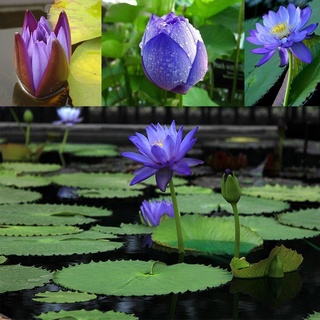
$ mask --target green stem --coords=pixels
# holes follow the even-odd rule
[[[62,142],[60,146],[59,152],[59,156],[63,167],[65,167],[66,163],[65,165],[65,160],[63,154],[64,148],[68,138],[69,131],[69,127],[66,127],[64,134],[64,136]]]
[[[30,131],[31,127],[30,123],[27,123],[26,128],[25,141],[25,145],[28,146],[30,142]]]
[[[183,107],[183,95],[181,94],[179,94],[179,106],[182,107]]]
[[[237,205],[237,203],[231,203],[232,209],[233,209],[235,224],[235,241],[234,256],[235,258],[239,258],[240,254],[240,228],[239,215]]]
[[[14,108],[9,108],[11,114],[14,120],[17,124],[19,129],[25,137],[25,135],[26,134],[23,128],[15,111]]]
[[[288,77],[286,86],[286,90],[284,100],[283,106],[286,107],[288,106],[288,103],[290,90],[292,79],[293,60],[292,54],[290,50],[288,50],[288,58],[289,62],[288,71]]]
[[[184,247],[182,233],[181,225],[180,214],[178,207],[175,191],[174,186],[172,178],[169,183],[170,190],[171,194],[172,201],[174,209],[174,214],[176,229],[177,234],[178,246],[179,253],[183,254],[184,252]]]

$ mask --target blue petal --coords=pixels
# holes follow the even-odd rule
[[[311,63],[312,61],[312,56],[309,50],[306,45],[302,42],[296,42],[295,44],[294,42],[290,48],[290,49],[294,56],[300,60],[306,63]]]
[[[165,192],[166,188],[168,184],[172,178],[174,172],[167,168],[163,168],[156,173],[156,181],[157,185],[161,191]]]
[[[145,46],[143,51],[142,62],[144,70],[148,78],[158,86],[161,88],[169,91],[181,84],[186,83],[191,67],[190,59],[180,46],[167,35],[163,33],[151,39]]]
[[[180,161],[171,166],[171,169],[176,172],[180,174],[187,175],[191,175],[191,171],[187,163],[182,160],[180,160]]]
[[[162,149],[162,147],[155,145],[151,147],[151,151],[158,163],[160,163],[164,164],[168,161],[169,161],[167,153]]]
[[[268,61],[270,60],[270,59],[274,54],[276,50],[273,50],[263,56],[257,64],[256,66],[258,67],[262,65]]]
[[[143,167],[139,169],[138,173],[133,179],[130,184],[131,186],[135,184],[143,181],[147,179],[153,175],[158,171],[158,169],[146,167]]]
[[[288,62],[288,54],[287,49],[285,49],[279,48],[279,53],[280,63],[280,67],[281,67],[285,66]]]

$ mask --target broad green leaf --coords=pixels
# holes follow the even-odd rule
[[[85,231],[77,234],[54,236],[45,236],[23,237],[12,237],[0,236],[0,255],[10,255],[27,256],[31,255],[38,256],[66,255],[81,254],[87,254],[111,251],[120,248],[123,244],[120,242],[114,242],[104,239],[108,236],[101,233],[92,231]]]
[[[68,80],[70,88],[70,94],[74,106],[101,106],[101,38],[96,38],[94,39],[83,43],[77,47],[71,58],[70,73]]]
[[[269,257],[254,264],[240,268],[237,265],[237,258],[233,258],[230,264],[232,271],[233,275],[237,278],[255,278],[267,276],[272,261],[277,254],[282,263],[284,273],[291,272],[297,270],[301,263],[302,263],[303,259],[302,255],[293,250],[289,249],[282,245],[276,247],[270,252]]]
[[[153,232],[155,228],[153,227],[140,224],[129,224],[121,223],[120,228],[118,227],[110,227],[100,226],[98,225],[91,228],[91,230],[109,234],[109,233],[119,235],[124,235],[145,234],[149,234]]]
[[[283,224],[286,225],[313,230],[319,230],[320,232],[320,210],[319,208],[315,209],[308,209],[290,212],[288,212],[278,215],[278,221]]]
[[[181,217],[182,233],[185,249],[208,255],[233,255],[234,251],[234,222],[223,218],[202,216],[198,215],[185,215]],[[174,248],[178,248],[175,220],[173,219],[168,219],[162,222],[155,230],[152,235],[152,240],[159,245]],[[263,240],[257,233],[248,228],[241,227],[241,240],[240,251],[245,254],[253,248],[262,244]]]
[[[107,11],[104,18],[104,22],[107,23],[123,22],[124,23],[132,23],[139,15],[143,9],[143,7],[142,6],[138,6],[132,5],[125,3],[117,3],[110,6]]]
[[[59,15],[62,10],[66,12],[68,19],[71,31],[71,38],[72,44],[78,43],[82,41],[89,40],[101,36],[101,1],[97,0],[86,0],[85,2],[80,0],[55,0],[54,4],[50,8],[49,14],[51,23],[55,26]]]
[[[215,103],[210,99],[207,91],[203,89],[195,87],[192,87],[183,98],[183,105],[186,106],[192,107],[207,106],[219,106]]]
[[[82,302],[92,300],[96,298],[96,295],[83,292],[64,291],[58,290],[60,291],[49,292],[51,291],[41,292],[37,293],[33,299],[31,299],[38,302],[53,303],[69,303]]]
[[[60,310],[59,312],[53,312],[53,311],[46,313],[42,313],[36,317],[37,319],[46,320],[77,320],[75,319],[82,320],[134,320],[138,320],[138,318],[132,315],[127,314],[122,312],[118,312],[112,311],[104,312],[97,310],[92,310],[90,311],[82,309],[83,310],[72,310],[68,311],[64,310]]]
[[[158,16],[162,16],[169,13],[170,12],[174,11],[174,8],[171,6],[174,6],[174,2],[171,0],[151,0],[153,1],[147,0],[137,0],[137,4],[140,6],[146,7],[145,8],[145,10]]]
[[[113,39],[107,39],[102,42],[101,47],[103,57],[110,58],[114,58],[114,59],[123,57],[123,56],[129,48],[129,44],[125,44]]]
[[[120,189],[104,188],[101,188],[97,189],[85,189],[77,190],[77,195],[86,198],[125,198],[141,196],[143,195],[142,191],[127,189]]]
[[[64,268],[60,271],[55,272],[54,277],[54,282],[67,288],[91,293],[118,296],[133,296],[160,295],[172,293],[180,293],[188,291],[196,291],[219,286],[226,283],[231,280],[231,274],[227,271],[222,269],[204,265],[180,263],[168,266],[164,263],[157,261],[126,261],[123,260],[119,261],[91,262],[88,264],[81,264]],[[88,273],[91,277],[87,277]]]
[[[308,315],[308,317],[306,318],[303,319],[305,320],[319,320],[320,318],[320,312],[315,312],[312,314]]]
[[[0,165],[0,169],[3,168],[7,170],[11,170],[20,173],[41,173],[57,171],[61,169],[61,166],[57,164],[52,164],[32,163],[25,163],[15,162],[17,163],[11,162],[5,162]]]
[[[19,265],[0,265],[0,293],[20,290],[27,289],[31,289],[38,286],[41,286],[46,283],[53,277],[50,271],[39,268]]]
[[[35,187],[41,187],[49,185],[52,182],[44,177],[32,175],[20,175],[13,171],[0,171],[0,184],[7,186],[11,186],[20,188]]]
[[[33,202],[40,199],[41,198],[41,194],[35,191],[21,190],[9,187],[3,186],[0,185],[0,204],[15,204]]]
[[[0,256],[0,264],[2,264],[6,262],[7,260],[8,259],[4,256]]]

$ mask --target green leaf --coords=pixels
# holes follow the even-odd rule
[[[2,264],[6,262],[7,260],[8,259],[4,256],[0,256],[0,264]]]
[[[215,103],[210,99],[207,91],[203,89],[195,87],[192,87],[183,98],[183,104],[186,106],[194,107],[205,106],[219,106]]]
[[[41,198],[41,194],[37,192],[33,191],[24,190],[20,190],[9,187],[1,186],[0,184],[0,204],[15,204],[22,203],[33,202],[40,199]]]
[[[41,173],[57,171],[61,169],[61,166],[57,164],[50,164],[30,163],[10,162],[8,163],[3,163],[0,165],[0,169],[3,168],[7,170],[11,170],[16,172],[19,173]]]
[[[74,106],[101,106],[101,38],[97,38],[85,42],[79,45],[71,57],[70,70],[68,81],[70,88],[70,94]]]
[[[77,190],[77,195],[86,198],[125,198],[141,196],[143,195],[142,191],[128,189],[120,190],[122,189],[101,188],[99,189],[85,189]]]
[[[201,216],[199,215],[185,215],[181,217],[182,233],[185,249],[208,255],[216,254],[217,255],[233,255],[234,249],[234,222],[223,218]],[[175,221],[174,219],[169,219],[158,225],[152,235],[152,240],[159,245],[174,248],[178,248]],[[248,228],[240,227],[241,239],[240,251],[245,254],[253,248],[262,244],[262,239],[259,235]]]
[[[82,302],[92,300],[96,298],[96,294],[91,294],[84,292],[63,291],[59,290],[59,291],[50,292],[50,291],[36,293],[34,298],[32,300],[39,302],[48,303],[69,303]]]
[[[219,286],[226,283],[231,280],[231,274],[225,270],[204,265],[180,263],[168,266],[162,262],[154,261],[122,261],[92,262],[88,264],[81,264],[64,268],[60,271],[55,272],[54,277],[54,281],[58,284],[70,289],[100,294],[119,296],[131,296],[160,295],[172,293],[180,293],[188,291],[196,291]],[[92,276],[87,277],[88,273]]]
[[[84,2],[80,0],[55,0],[54,4],[50,8],[49,15],[51,23],[52,23],[54,27],[58,20],[58,16],[63,9],[67,14],[70,27],[71,31],[71,38],[72,44],[78,43],[82,41],[89,40],[101,36],[101,1],[97,0],[88,0]]]
[[[255,278],[267,276],[269,271],[270,266],[273,260],[277,256],[281,260],[284,273],[291,272],[297,270],[303,260],[302,255],[293,250],[289,249],[282,245],[273,248],[269,255],[269,257],[256,263],[249,266],[242,266],[240,269],[238,263],[238,258],[233,258],[230,264],[232,271],[233,275],[237,278]]]
[[[50,271],[39,268],[23,266],[19,265],[0,265],[0,293],[20,290],[27,289],[31,289],[38,286],[41,286],[46,283],[49,282],[52,277],[52,275]]]
[[[308,315],[308,317],[306,318],[303,319],[305,320],[319,320],[320,318],[320,312],[315,312],[312,314]]]
[[[37,187],[41,187],[49,185],[52,182],[44,177],[32,175],[18,175],[16,172],[12,171],[1,171],[1,177],[0,184],[8,186],[19,187],[17,188]]]
[[[91,230],[109,234],[109,233],[119,235],[125,235],[146,234],[151,234],[154,230],[155,228],[150,226],[139,224],[127,224],[121,223],[120,228],[118,227],[114,227],[96,226],[92,227]]]
[[[139,15],[143,9],[143,7],[142,6],[138,6],[132,5],[125,3],[117,3],[110,6],[107,11],[104,18],[104,22],[107,23],[123,22],[124,23],[132,23]]]

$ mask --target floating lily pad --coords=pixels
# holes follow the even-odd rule
[[[303,319],[307,320],[319,320],[320,318],[320,312],[313,312],[315,313],[311,314],[306,318]]]
[[[33,163],[9,162],[5,162],[0,165],[0,168],[3,168],[7,170],[11,170],[20,173],[40,173],[57,171],[61,169],[61,166],[57,164],[47,164]]]
[[[84,254],[103,252],[114,250],[120,248],[123,244],[119,242],[112,242],[106,239],[108,237],[102,233],[91,231],[85,231],[83,232],[71,235],[53,236],[16,237],[12,237],[0,236],[0,255],[17,255],[25,256],[29,255],[42,256],[61,255]]]
[[[130,187],[130,183],[132,179],[132,174],[116,173],[74,173],[72,174],[60,174],[52,177],[52,181],[57,184],[65,186],[82,188],[97,189],[101,188],[128,189],[141,189],[145,187],[139,183]]]
[[[33,202],[40,199],[41,198],[41,194],[37,192],[33,191],[25,190],[21,190],[9,187],[3,186],[0,185],[0,204],[15,204]]]
[[[264,240],[287,240],[300,239],[314,237],[320,235],[320,231],[309,230],[300,228],[290,227],[279,223],[276,219],[272,218],[251,216],[250,217],[240,216],[240,224],[248,227],[259,234]],[[228,217],[224,218],[233,220],[233,217]]]
[[[142,191],[136,190],[127,189],[121,190],[123,189],[100,188],[102,189],[85,189],[77,190],[77,195],[86,198],[124,198],[141,196],[143,195]]]
[[[100,226],[98,225],[91,228],[91,230],[92,230],[104,233],[109,234],[109,233],[119,235],[125,235],[146,234],[150,234],[154,231],[155,227],[139,224],[127,224],[121,223],[120,228],[118,227],[110,227]]]
[[[8,259],[4,256],[0,256],[0,264],[2,264],[6,262],[7,260]]]
[[[70,226],[12,226],[0,225],[0,236],[39,236],[56,235],[71,234],[81,232],[82,230],[76,227]]]
[[[92,311],[84,310],[76,310],[68,311],[62,310],[58,312],[54,312],[42,313],[36,317],[37,319],[46,320],[60,320],[58,319],[64,320],[68,319],[72,320],[74,319],[89,320],[95,319],[93,320],[134,320],[134,319],[138,320],[138,318],[132,315],[127,314],[122,312],[118,312],[112,311],[104,312],[97,310],[90,310]]]
[[[278,221],[283,224],[295,227],[299,227],[312,230],[316,230],[320,231],[320,208],[315,208],[317,209],[308,209],[291,212],[289,212],[278,215]]]
[[[32,300],[40,302],[53,303],[71,303],[87,301],[92,300],[96,298],[96,294],[90,294],[85,292],[81,293],[82,292],[67,291],[63,291],[59,291],[50,292],[50,291],[36,293],[35,296]]]
[[[24,266],[20,265],[0,265],[0,293],[20,290],[27,289],[31,289],[35,287],[44,285],[45,283],[49,282],[52,277],[51,272],[40,268]]]
[[[320,186],[302,186],[300,185],[292,187],[276,184],[278,185],[266,185],[262,187],[252,187],[242,188],[242,193],[246,195],[254,196],[258,196],[264,198],[278,200],[282,200],[300,202],[308,201],[315,202],[320,202]]]
[[[176,194],[211,194],[214,192],[211,188],[207,187],[196,186],[192,185],[191,186],[187,185],[178,185],[175,189]],[[169,194],[170,194],[170,190],[169,189],[164,193]],[[160,193],[160,190],[157,192]]]
[[[1,174],[0,184],[7,186],[11,186],[20,188],[37,187],[41,187],[49,185],[52,182],[44,177],[32,175],[18,175],[16,172],[12,171],[2,171]]]
[[[222,269],[204,265],[180,263],[168,266],[164,263],[156,261],[122,261],[92,262],[88,264],[81,264],[64,268],[60,271],[55,272],[54,277],[54,281],[58,284],[64,287],[76,290],[98,294],[121,296],[131,296],[160,295],[172,293],[180,293],[188,291],[196,291],[219,286],[226,283],[231,280],[231,274],[227,271]],[[87,277],[88,273],[91,277]]]
[[[207,255],[233,255],[234,251],[234,239],[235,235],[234,230],[234,222],[223,218],[202,216],[198,215],[185,215],[181,217],[182,233],[185,249],[195,251]],[[152,235],[152,240],[159,245],[174,248],[178,248],[175,221],[174,219],[167,219],[160,224],[155,230]],[[262,245],[263,241],[261,237],[255,232],[246,227],[240,227],[241,241],[240,251],[245,254],[255,247]]]
[[[230,264],[232,271],[233,275],[238,278],[254,278],[263,277],[268,275],[269,269],[273,259],[277,256],[280,260],[283,268],[283,273],[291,272],[297,270],[303,260],[302,255],[293,250],[287,248],[282,245],[276,247],[270,252],[269,257],[254,264],[245,266],[243,264],[246,260],[235,258],[233,258]],[[240,265],[239,262],[241,263],[241,267],[239,268]]]
[[[88,217],[95,217],[108,216],[112,214],[112,212],[106,209],[93,207],[50,204],[25,204],[21,205],[4,205],[1,207],[0,224],[11,225],[79,225],[93,222],[94,220]]]

